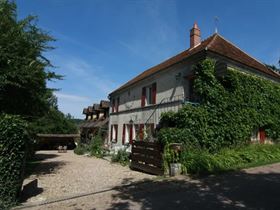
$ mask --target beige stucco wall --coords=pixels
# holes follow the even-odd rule
[[[118,124],[118,140],[117,144],[122,144],[123,124],[129,124],[132,119],[134,124],[145,124],[148,119],[152,115],[148,123],[158,124],[160,117],[161,113],[169,111],[177,111],[182,105],[181,101],[186,97],[188,97],[188,80],[183,77],[191,74],[191,65],[184,62],[171,67],[152,76],[144,80],[139,82],[133,86],[126,89],[119,93],[112,96],[114,98],[120,98],[119,113],[115,114],[110,114],[109,127],[109,134],[111,131],[111,125]],[[149,107],[141,108],[141,102],[142,88],[150,85],[154,83],[155,81],[157,85],[156,104],[163,103],[157,107],[153,105]],[[164,105],[162,105],[166,102],[172,102]],[[110,108],[110,113],[112,112],[112,108]]]

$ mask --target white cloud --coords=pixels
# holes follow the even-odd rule
[[[74,102],[72,101],[77,102],[90,102],[90,98],[76,95],[61,93],[56,92],[54,93],[57,98],[60,99],[71,101]]]
[[[56,66],[58,66],[59,73],[65,75],[64,79],[55,83],[47,84],[53,88],[58,88],[62,90],[54,93],[57,96],[59,109],[65,114],[69,113],[77,118],[85,118],[82,114],[83,108],[88,107],[94,103],[98,103],[102,99],[106,100],[109,93],[117,87],[118,85],[110,79],[110,75],[106,75],[106,70],[104,70],[102,66],[95,65],[82,59],[81,58],[67,55],[53,55],[52,61],[53,60]]]

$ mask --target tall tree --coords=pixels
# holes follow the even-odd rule
[[[50,62],[43,54],[45,51],[53,49],[48,43],[55,40],[47,33],[40,29],[36,25],[36,17],[32,16],[29,16],[21,20],[17,20],[16,9],[16,5],[14,1],[0,0],[0,112],[4,112],[10,114],[18,114],[28,119],[42,116],[47,109],[48,109],[53,98],[52,90],[48,89],[46,83],[47,80],[60,79],[60,76],[49,70],[52,66]]]
[[[4,0],[0,0],[0,113],[14,114],[19,115],[30,122],[30,132],[34,134],[43,132],[48,133],[68,133],[77,132],[77,128],[72,119],[66,116],[58,110],[57,99],[53,94],[53,90],[48,88],[46,84],[48,80],[59,79],[63,78],[54,72],[49,70],[52,66],[51,62],[44,56],[44,52],[54,49],[48,44],[55,40],[46,32],[37,27],[36,22],[37,18],[33,16],[29,16],[21,20],[17,20],[16,5],[14,1]]]

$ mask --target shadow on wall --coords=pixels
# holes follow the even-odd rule
[[[280,173],[260,174],[248,174],[241,172],[237,173],[230,173],[222,175],[212,176],[188,180],[185,178],[181,180],[145,181],[136,183],[136,185],[117,188],[117,193],[113,195],[113,201],[110,209],[119,209],[124,210],[133,208],[133,204],[140,205],[140,209],[224,209],[280,209],[280,201],[279,197],[280,191]]]

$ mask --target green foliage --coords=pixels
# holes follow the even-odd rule
[[[44,57],[42,53],[53,48],[47,44],[54,39],[36,26],[36,18],[32,16],[29,16],[21,20],[17,20],[16,7],[14,1],[2,0],[0,2],[0,74],[0,112],[11,114],[15,114],[23,116],[27,119],[32,119],[42,115],[48,109],[51,102],[52,92],[46,85],[47,80],[62,78],[47,69],[52,66],[49,60]]]
[[[188,173],[193,174],[204,174],[217,173],[226,171],[237,170],[242,168],[246,168],[261,165],[280,161],[280,145],[262,145],[258,144],[254,145],[251,145],[244,147],[232,149],[223,149],[213,155],[206,150],[186,150],[182,153],[180,162],[183,164],[184,168]]]
[[[227,69],[226,75],[217,77],[215,70],[215,62],[211,60],[206,59],[194,67],[196,77],[194,84],[195,92],[199,99],[199,105],[186,105],[176,113],[168,113],[163,115],[160,122],[163,128],[159,134],[159,139],[162,143],[166,144],[174,142],[181,142],[187,145],[187,147],[194,145],[200,149],[207,149],[211,152],[215,152],[226,147],[233,147],[245,145],[250,141],[251,134],[253,130],[263,127],[270,138],[276,141],[280,138],[280,87],[277,83],[251,75],[243,73],[234,69]]]
[[[118,150],[117,154],[113,154],[111,160],[113,162],[117,162],[124,166],[128,165],[129,163],[129,153],[125,151],[127,150],[124,149],[119,149],[121,150]]]
[[[0,209],[6,209],[12,204],[16,203],[22,185],[24,168],[26,153],[26,148],[29,138],[26,130],[27,126],[26,122],[21,119],[20,117],[8,115],[0,115],[0,190]]]
[[[73,120],[73,118],[70,114],[66,115],[65,115],[56,108],[55,107],[51,107],[45,114],[44,116],[35,120],[31,123],[32,133],[37,134],[37,133],[52,134],[70,134],[77,133],[78,131],[77,126]]]
[[[88,149],[87,146],[88,145],[80,144],[82,143],[78,144],[76,148],[74,149],[74,153],[78,155],[82,155],[86,153]]]
[[[0,0],[0,89],[0,113],[13,114],[19,115],[30,123],[28,127],[32,139],[35,139],[36,133],[76,133],[77,129],[72,120],[59,111],[57,107],[57,100],[53,93],[52,89],[47,88],[47,80],[62,79],[60,76],[49,70],[52,66],[49,60],[43,56],[44,52],[53,49],[48,45],[55,39],[36,26],[37,17],[29,16],[21,20],[17,20],[16,5],[14,1]],[[32,156],[32,148],[34,148],[34,142],[29,142],[29,149],[28,156]]]
[[[84,144],[80,143],[74,150],[75,154],[80,155],[87,153],[88,153],[92,156],[99,157],[97,158],[102,158],[106,153],[105,149],[103,147],[103,140],[101,135],[100,134],[96,134],[98,135],[93,136],[90,141],[89,144]]]
[[[105,154],[105,152],[103,148],[103,140],[101,136],[102,135],[95,135],[91,140],[90,144],[89,145],[89,149],[90,155],[100,158],[104,156]]]

